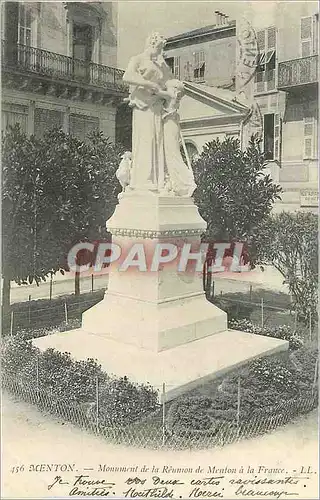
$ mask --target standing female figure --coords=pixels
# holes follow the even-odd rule
[[[163,126],[162,114],[163,110],[163,98],[157,95],[164,86],[167,79],[171,77],[171,73],[162,56],[162,52],[165,41],[158,33],[154,33],[147,40],[145,49],[143,53],[131,58],[123,79],[130,87],[129,105],[133,107],[133,133],[132,142],[133,160],[130,187],[136,190],[158,190],[164,187],[164,172],[165,168]]]
[[[168,183],[165,184],[165,179],[169,181],[174,195],[191,197],[195,187],[192,170],[184,163],[180,151],[180,142],[181,136],[178,109],[183,89],[183,84],[174,78],[163,57],[164,38],[157,33],[153,33],[147,40],[144,52],[136,56],[132,57],[123,78],[125,82],[129,84],[129,105],[133,107],[132,164],[130,175],[130,189],[143,192],[152,191],[165,194]]]

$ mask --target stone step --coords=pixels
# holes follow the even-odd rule
[[[253,359],[287,351],[288,347],[287,341],[277,339],[234,330],[228,330],[157,353],[88,333],[80,329],[69,331],[34,339],[33,343],[42,350],[53,348],[61,352],[71,352],[74,359],[83,360],[90,358],[96,359],[107,373],[120,377],[127,376],[130,381],[138,383],[148,383],[158,390],[160,399],[164,382],[165,384],[165,400],[169,401],[194,388],[240,367]]]

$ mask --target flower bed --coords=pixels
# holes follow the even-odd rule
[[[168,413],[168,424],[173,433],[186,428],[199,431],[216,429],[225,424],[237,425],[242,424],[251,419],[281,413],[283,405],[287,408],[288,403],[305,398],[309,399],[314,397],[316,405],[317,391],[316,379],[317,373],[317,349],[312,347],[304,347],[295,351],[287,358],[271,357],[257,360],[250,363],[245,367],[225,378],[218,384],[215,381],[195,390],[187,396],[182,396],[173,402]]]
[[[292,328],[288,325],[283,325],[264,327],[255,324],[247,319],[231,319],[228,323],[229,328],[243,331],[260,335],[268,336],[280,339],[287,340],[289,343],[289,350],[295,350],[300,348],[304,345],[303,336],[299,331],[293,333]]]
[[[15,337],[6,340],[2,346],[2,367],[6,376],[13,377],[18,373],[21,384],[26,380],[39,390],[46,391],[50,396],[51,400],[58,402],[64,401],[70,404],[79,404],[86,408],[88,412],[98,416],[100,425],[110,425],[110,423],[127,424],[134,422],[155,411],[158,407],[158,393],[149,385],[131,383],[126,377],[118,378],[102,371],[101,366],[97,364],[95,360],[74,361],[68,353],[61,353],[52,349],[42,352],[29,341],[23,338]]]

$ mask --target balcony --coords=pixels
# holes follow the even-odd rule
[[[313,55],[307,57],[286,61],[279,63],[278,72],[278,89],[288,91],[308,85],[309,86],[317,84],[318,78],[318,55]]]
[[[119,69],[74,58],[41,49],[19,44],[14,46],[10,45],[6,41],[2,41],[2,55],[1,62],[3,73],[9,73],[17,78],[22,77],[29,77],[34,80],[41,81],[41,88],[54,85],[65,91],[64,87],[67,85],[71,88],[81,89],[82,91],[101,92],[113,95],[122,95],[127,92],[127,88],[122,79],[124,72]]]

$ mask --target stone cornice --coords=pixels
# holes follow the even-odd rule
[[[108,106],[108,105],[119,106],[123,100],[123,92],[116,91],[115,89],[99,88],[84,84],[80,85],[73,82],[67,82],[55,81],[51,79],[35,75],[28,75],[22,74],[16,71],[10,71],[4,70],[2,74],[2,82],[3,88],[8,88],[24,92],[29,92],[56,97],[62,100],[89,102],[96,104]]]
[[[193,236],[200,236],[204,233],[204,229],[188,229],[162,230],[158,231],[154,230],[134,229],[132,228],[128,229],[124,228],[107,228],[107,229],[112,235],[117,236],[132,238],[154,239],[165,238],[181,237],[181,238]]]

